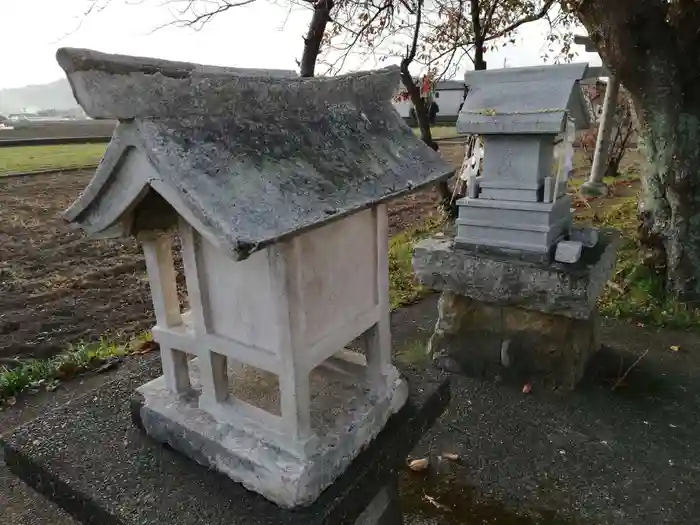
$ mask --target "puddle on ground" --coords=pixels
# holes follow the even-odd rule
[[[401,506],[406,524],[417,525],[574,525],[571,521],[562,518],[552,511],[532,509],[529,516],[517,514],[497,501],[480,498],[475,489],[458,480],[454,473],[431,474],[425,475],[408,472],[402,474],[400,482],[400,492]]]

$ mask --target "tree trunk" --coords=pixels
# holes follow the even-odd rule
[[[480,0],[471,0],[470,11],[474,36],[474,68],[478,71],[488,69],[484,58],[485,33],[482,28],[481,17],[481,9]]]
[[[404,59],[401,65],[401,79],[405,89],[409,95],[414,108],[417,124],[419,128],[421,140],[435,151],[439,151],[439,146],[432,137],[429,119],[428,108],[421,95],[420,87],[415,82],[408,69],[408,65]],[[440,209],[450,218],[455,218],[456,208],[452,211],[453,206],[451,205],[452,195],[447,181],[440,181],[437,185],[437,189],[440,196]]]
[[[330,12],[334,5],[334,0],[318,0],[314,5],[314,13],[306,36],[304,39],[304,48],[300,66],[300,77],[313,77],[315,73],[315,67],[327,23],[330,21]]]
[[[649,167],[643,178],[644,193],[640,205],[640,214],[642,221],[642,240],[654,253],[657,264],[666,276],[667,289],[681,300],[700,303],[700,107],[689,107],[683,100],[663,103],[663,107],[658,107],[656,102],[647,101],[643,111],[644,143],[649,163]]]
[[[643,194],[640,207],[642,242],[655,251],[662,263],[660,268],[665,274],[667,291],[688,302],[700,302],[700,89],[700,35],[697,30],[700,25],[700,13],[693,2],[656,2],[636,0],[617,0],[614,4],[604,0],[588,0],[577,5],[578,15],[598,49],[604,62],[620,80],[632,97],[641,128],[641,134],[650,165],[643,175]]]

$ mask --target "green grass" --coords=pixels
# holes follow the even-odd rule
[[[447,138],[457,136],[456,124],[450,125],[443,125],[431,126],[431,134],[434,139],[443,138]],[[418,136],[420,135],[420,130],[415,127],[411,129],[413,129],[414,133]]]
[[[428,342],[426,339],[412,339],[405,343],[400,347],[398,349],[396,353],[396,359],[401,362],[410,365],[418,365],[424,363],[429,360],[429,356],[427,352]]]
[[[15,396],[31,390],[47,389],[52,390],[64,380],[68,380],[83,372],[100,368],[119,358],[138,352],[142,342],[150,340],[150,334],[140,336],[130,343],[119,343],[103,338],[98,342],[90,344],[84,343],[78,344],[70,348],[64,353],[49,359],[26,361],[13,368],[0,367],[0,408],[4,404],[12,404]],[[390,297],[392,309],[407,305],[423,297],[428,291],[415,282],[411,261],[413,244],[418,240],[440,230],[442,222],[436,219],[428,219],[422,225],[396,235],[389,242]]]
[[[622,238],[618,250],[616,266],[612,279],[613,286],[608,286],[599,300],[599,306],[602,314],[612,318],[629,319],[655,326],[674,328],[700,328],[700,308],[687,305],[679,302],[665,293],[663,277],[659,275],[647,264],[637,239],[637,196],[630,196],[604,210],[596,224],[617,229],[621,232]]]
[[[40,170],[71,168],[97,164],[103,156],[106,146],[105,144],[72,144],[68,145],[34,146],[0,147],[0,176],[10,173]]]
[[[411,262],[414,243],[427,236],[438,231],[443,224],[439,219],[431,218],[419,226],[391,237],[389,248],[389,264],[390,298],[391,308],[395,309],[413,303],[429,292],[415,281]]]
[[[16,396],[29,390],[52,389],[61,382],[84,372],[98,368],[117,358],[123,357],[138,351],[139,343],[149,340],[150,334],[141,336],[130,343],[119,343],[103,338],[99,342],[90,344],[82,343],[69,348],[66,352],[50,359],[26,361],[13,368],[0,367],[0,407]],[[392,310],[407,305],[418,300],[429,292],[415,282],[411,261],[413,244],[420,239],[438,231],[443,223],[437,219],[429,219],[421,225],[392,237],[389,248],[390,296]]]
[[[38,359],[24,362],[13,368],[0,367],[0,407],[5,403],[11,403],[14,397],[26,391],[43,389],[52,390],[64,380],[68,380],[81,373],[108,365],[116,359],[139,351],[143,342],[150,340],[150,334],[143,334],[130,343],[116,343],[103,338],[98,342],[89,344],[80,343],[71,347],[64,353],[49,359]]]

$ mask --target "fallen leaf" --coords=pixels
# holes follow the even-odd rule
[[[5,403],[9,406],[13,406],[15,405],[17,401],[16,397],[10,397],[6,399]]]
[[[526,383],[523,387],[522,392],[525,394],[529,394],[532,390],[532,386],[528,383]]]
[[[423,494],[423,499],[437,508],[441,510],[450,511],[451,509],[445,505],[440,503],[434,498],[426,494]]]
[[[429,460],[426,458],[422,458],[420,459],[416,459],[412,460],[408,463],[408,467],[415,472],[419,472],[423,471],[427,469],[429,465]]]
[[[99,374],[108,371],[113,368],[117,366],[117,364],[122,360],[118,359],[114,359],[107,362],[103,364],[95,369],[95,372]]]
[[[452,453],[443,453],[442,456],[444,458],[451,461],[459,461],[460,457],[458,454]]]
[[[45,385],[45,391],[52,392],[58,389],[61,385],[62,384],[58,381],[54,381]]]
[[[78,369],[77,365],[72,362],[63,362],[59,367],[57,371],[57,376],[61,378],[69,378],[73,376],[77,373]]]
[[[149,353],[153,351],[159,350],[159,344],[154,341],[142,341],[138,347],[135,353],[138,354],[144,354]]]
[[[676,345],[671,345],[670,348],[672,351],[676,352],[680,351],[680,346]]]

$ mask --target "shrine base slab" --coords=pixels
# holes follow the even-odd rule
[[[337,480],[311,506],[290,510],[284,509],[226,477],[207,468],[144,435],[132,422],[130,404],[134,389],[161,374],[157,364],[124,379],[119,379],[19,428],[3,439],[4,459],[10,470],[43,495],[63,508],[81,522],[92,525],[201,525],[256,525],[260,524],[353,525],[357,523],[385,525],[398,523],[395,505],[382,501],[381,492],[392,484],[398,469],[403,468],[406,457],[420,437],[445,409],[449,401],[449,382],[436,370],[399,367],[409,386],[409,397],[405,405]]]
[[[201,464],[219,471],[279,505],[290,508],[312,503],[383,428],[390,416],[406,402],[407,386],[396,374],[388,382],[384,395],[380,398],[368,395],[362,380],[363,368],[335,358],[314,369],[310,375],[312,430],[316,433],[310,442],[298,443],[273,426],[274,421],[267,427],[263,422],[234,411],[243,397],[257,409],[265,410],[264,416],[274,416],[279,410],[279,391],[276,387],[276,375],[243,366],[228,370],[229,390],[237,394],[228,413],[216,418],[199,407],[199,381],[198,358],[189,362],[190,382],[195,388],[190,396],[181,396],[167,390],[162,376],[138,388],[139,396],[132,405],[135,419],[149,436],[170,446]]]

